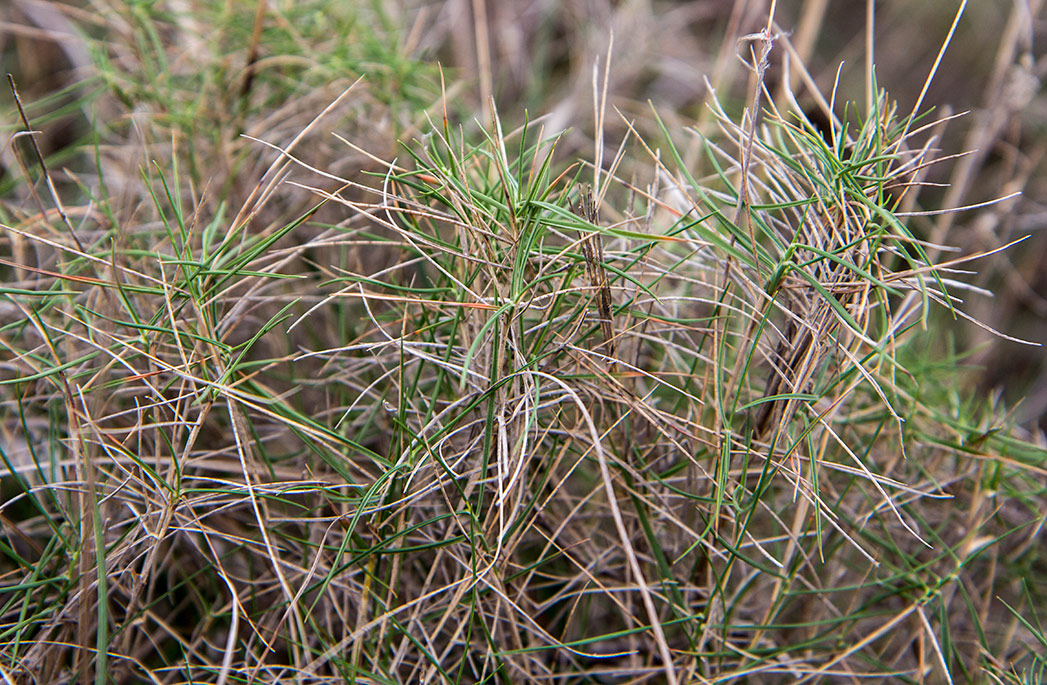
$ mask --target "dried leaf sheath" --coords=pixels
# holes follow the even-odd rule
[[[602,345],[609,356],[613,356],[615,349],[611,293],[604,263],[604,257],[602,245],[602,236],[598,231],[594,231],[580,243],[586,264],[586,271],[591,285],[594,290],[603,339]],[[592,225],[598,226],[598,214],[591,187],[586,185],[581,188],[579,205],[573,208],[576,214]]]

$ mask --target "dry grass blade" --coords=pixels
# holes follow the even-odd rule
[[[615,347],[611,290],[604,265],[603,240],[601,233],[597,229],[584,238],[581,243],[587,273],[597,301],[597,308],[603,339],[603,346],[608,357],[613,357]],[[591,188],[585,185],[582,189],[578,206],[574,208],[575,213],[587,223],[593,226],[599,227],[598,213]]]

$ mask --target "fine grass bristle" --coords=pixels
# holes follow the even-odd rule
[[[26,37],[42,16],[61,16],[75,77],[33,100],[13,75],[0,214],[0,681],[43,683],[383,683],[1044,682],[1047,608],[1042,542],[1047,490],[1046,441],[1004,396],[974,393],[971,330],[1017,350],[1033,346],[984,311],[989,291],[978,275],[1037,240],[1005,232],[974,242],[965,216],[1002,218],[1032,174],[1030,164],[1005,179],[951,132],[965,120],[929,103],[965,12],[923,18],[942,36],[902,105],[880,69],[872,5],[851,45],[865,46],[859,71],[820,66],[819,38],[840,50],[828,3],[806,2],[796,16],[731,9],[640,8],[640,4],[389,3],[107,4],[89,12],[43,2],[9,20]],[[627,29],[666,40],[665,56],[691,49],[707,80],[644,53]],[[78,141],[54,148],[34,129],[72,116]],[[1002,137],[977,112],[971,135],[988,144]],[[715,28],[730,38],[698,49],[688,41]],[[1015,65],[1023,38],[1007,29]]]

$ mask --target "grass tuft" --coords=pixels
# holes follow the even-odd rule
[[[416,52],[447,29],[454,5],[404,15],[406,4],[373,2],[366,7],[116,4],[88,17],[67,8],[93,58],[91,85],[74,100],[91,133],[74,149],[12,147],[23,178],[3,181],[0,307],[0,675],[6,682],[565,682],[1043,682],[1045,447],[1000,397],[982,402],[963,381],[970,355],[955,339],[967,324],[1021,345],[972,314],[987,292],[969,276],[1014,243],[952,249],[940,227],[1014,201],[1013,183],[984,198],[943,193],[940,169],[958,163],[941,134],[955,119],[937,111],[906,113],[877,82],[870,53],[861,103],[844,102],[842,76],[823,93],[805,66],[825,12],[807,7],[797,48],[768,16],[749,34],[744,11],[727,16],[750,79],[746,96],[736,95],[725,42],[701,114],[685,126],[672,106],[616,102],[615,75],[636,82],[620,32],[592,73],[593,121],[565,131],[560,113],[536,118],[492,96],[470,113],[468,73],[437,69]],[[498,96],[506,10],[494,10],[472,34],[481,92]],[[27,142],[49,108],[35,102],[10,134]],[[549,64],[561,58],[557,19],[537,29]],[[518,89],[541,102],[560,87],[553,72]]]

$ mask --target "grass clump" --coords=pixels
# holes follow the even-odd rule
[[[66,178],[81,194],[61,212],[24,210],[29,190],[5,203],[2,410],[1,667],[5,678],[91,682],[832,682],[848,679],[1036,682],[1041,676],[1043,450],[1001,408],[967,400],[956,379],[962,356],[938,354],[932,311],[964,316],[962,266],[987,253],[951,253],[920,231],[919,218],[934,211],[937,120],[906,115],[874,85],[865,108],[821,100],[819,117],[804,112],[790,88],[764,88],[775,31],[750,36],[754,88],[737,117],[711,93],[703,126],[681,130],[661,110],[611,126],[606,70],[594,80],[595,154],[588,160],[562,152],[567,134],[490,104],[477,123],[456,124],[455,106],[422,76],[431,68],[381,46],[410,43],[383,12],[385,37],[307,55],[316,68],[352,71],[377,61],[378,82],[346,80],[321,113],[282,103],[297,87],[280,77],[254,82],[269,94],[233,120],[212,122],[179,98],[148,91],[190,117],[157,118],[174,140],[116,194],[106,178],[124,169],[104,147],[116,127],[98,130],[95,179]],[[262,35],[239,40],[286,55],[321,19],[314,9],[291,21],[274,9]],[[161,26],[193,24],[135,10],[164,75],[175,75]],[[154,97],[113,79],[102,79],[127,104]],[[345,125],[339,143],[309,144],[337,116]],[[296,131],[266,127],[271,107],[301,123]],[[222,60],[204,60],[203,83],[224,83]],[[243,31],[236,4],[220,25]],[[419,88],[390,93],[383,79]],[[377,111],[389,128],[366,128]]]

